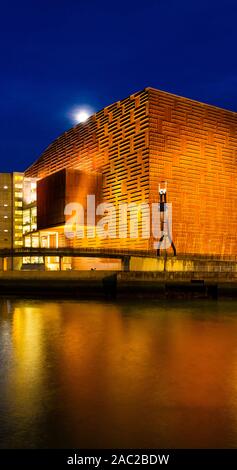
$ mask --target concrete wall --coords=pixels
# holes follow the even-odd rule
[[[52,296],[60,296],[72,298],[79,297],[90,299],[94,297],[129,297],[132,299],[138,297],[159,298],[163,299],[170,298],[200,298],[237,297],[237,272],[231,273],[209,272],[211,273],[188,272],[123,272],[116,273],[107,271],[47,272],[16,272],[10,272],[0,273],[0,294],[5,296],[12,295],[25,296],[23,295]]]
[[[237,260],[226,260],[206,258],[178,258],[180,257],[168,258],[166,261],[163,257],[157,258],[148,258],[131,257],[130,264],[130,271],[141,271],[164,272],[162,271],[171,272],[179,272],[177,273],[197,272],[228,273],[237,272]]]

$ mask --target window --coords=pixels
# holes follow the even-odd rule
[[[30,225],[27,225],[23,227],[23,234],[24,234],[31,231]]]
[[[14,242],[15,246],[22,246],[23,245],[23,241],[16,241]]]
[[[23,181],[23,176],[21,175],[14,175],[14,180],[17,181]]]
[[[32,247],[39,247],[39,238],[37,237],[32,237]]]
[[[22,192],[16,191],[15,193],[15,197],[18,198],[22,198]]]
[[[30,210],[28,209],[29,210],[25,210],[23,213],[23,222],[24,224],[29,223],[30,223]]]
[[[31,247],[31,238],[29,237],[25,237],[24,242],[25,247]]]

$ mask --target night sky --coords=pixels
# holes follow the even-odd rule
[[[73,125],[70,113],[75,106],[89,105],[96,111],[145,87],[150,86],[237,111],[237,0],[136,0],[107,1],[103,0],[12,0],[1,4],[0,23],[1,73],[0,77],[1,87],[0,141],[1,149],[1,162],[0,171],[22,171],[34,161],[55,137]]]

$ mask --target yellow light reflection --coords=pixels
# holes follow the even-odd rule
[[[14,360],[15,364],[14,371],[14,377],[12,381],[12,390],[14,390],[14,395],[12,401],[17,409],[20,409],[24,417],[29,417],[38,413],[42,405],[42,390],[46,372],[45,365],[46,345],[44,336],[45,334],[45,328],[51,327],[54,332],[58,329],[60,321],[60,311],[57,305],[51,304],[45,305],[45,311],[36,306],[27,306],[23,305],[15,308],[13,315],[12,336],[14,351]]]

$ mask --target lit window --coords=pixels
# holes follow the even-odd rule
[[[3,188],[5,189],[8,189],[8,186],[6,185],[5,184]]]
[[[23,185],[21,184],[15,184],[15,188],[22,189],[23,187]]]
[[[15,197],[18,198],[22,198],[22,192],[17,192],[16,190],[15,195]]]
[[[4,232],[8,232],[8,229],[4,229]]]
[[[4,219],[8,219],[8,216],[6,215],[4,215]]]
[[[37,237],[32,237],[32,247],[39,247],[39,238]]]
[[[30,237],[26,237],[24,241],[24,243],[25,247],[31,247],[31,238]]]
[[[4,204],[4,207],[8,207],[8,204]]]
[[[23,241],[16,241],[13,243],[17,246],[22,246],[23,245]]]
[[[22,202],[20,201],[15,201],[15,206],[18,207],[22,207]]]
[[[29,210],[25,210],[23,213],[23,222],[24,224],[29,223],[30,223],[30,210],[28,209]]]
[[[31,231],[30,225],[27,225],[23,227],[23,234],[24,234]]]

